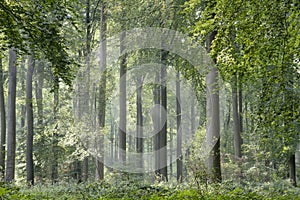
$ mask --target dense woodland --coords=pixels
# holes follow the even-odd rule
[[[121,0],[117,1],[107,0],[1,0],[0,5],[0,115],[1,122],[0,153],[0,199],[111,199],[115,198],[132,199],[300,199],[300,191],[297,185],[300,172],[300,65],[299,60],[300,46],[300,3],[295,0],[270,1],[266,0],[235,1],[231,0]]]

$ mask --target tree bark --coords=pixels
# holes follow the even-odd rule
[[[8,127],[7,125],[8,130],[7,151],[6,170],[6,174],[5,181],[7,182],[11,182],[14,180],[15,176],[15,172],[16,142],[16,72],[17,74],[16,63],[17,57],[15,49],[10,49],[9,52],[9,82],[8,103]]]
[[[156,110],[152,110],[152,120],[154,128],[154,134],[155,132],[154,138],[154,142],[155,160],[155,175],[159,177],[160,175],[160,164],[159,166],[160,158],[159,150],[160,148],[160,113],[159,109],[154,109]],[[153,91],[154,105],[157,106],[160,104],[160,89],[159,85],[160,79],[158,71],[157,73],[156,71],[155,84]],[[155,106],[154,108],[156,108]]]
[[[209,177],[211,182],[221,182],[222,178],[221,177],[220,152],[220,129],[219,106],[219,97],[218,88],[219,90],[218,81],[218,69],[215,67],[211,67],[209,72],[206,78],[207,100],[206,99],[207,105],[206,103],[207,120],[206,137],[206,141],[209,147],[210,153],[209,151],[209,156],[207,160],[207,164]],[[213,31],[209,36],[207,43],[208,53],[210,52],[211,48],[211,44],[216,35],[216,31]]]
[[[119,103],[120,108],[119,113],[119,159],[125,166],[126,162],[126,123],[127,119],[126,114],[126,81],[126,55],[121,56],[120,71],[120,89],[119,94],[120,92]],[[123,43],[124,40],[126,35],[125,32],[123,32],[120,39],[121,41],[120,48],[120,52],[122,52],[126,49]]]
[[[90,83],[90,62],[91,44],[90,46],[91,40],[91,28],[90,9],[90,0],[87,0],[86,3],[86,46],[85,59],[85,63],[87,66],[87,72],[88,80],[85,86],[86,86],[86,91],[81,91],[81,93],[85,92],[86,94],[85,98],[89,99],[88,100],[87,103],[89,104],[90,95],[89,91]],[[87,181],[88,179],[89,161],[89,156],[86,156],[83,161],[83,165],[82,176],[84,181]],[[80,107],[82,107],[83,102],[81,97],[80,99]],[[88,149],[89,143],[89,142],[87,141],[85,145],[86,145]],[[89,105],[87,105],[87,109],[89,109]],[[81,57],[80,54],[79,57]]]
[[[183,179],[183,172],[182,174],[183,168],[183,163],[182,158],[183,160],[182,151],[182,138],[181,119],[181,106],[180,81],[180,76],[179,71],[177,71],[176,84],[176,109],[177,133],[177,149],[176,147],[177,153],[177,181],[181,183]]]
[[[97,176],[99,180],[103,180],[104,178],[104,137],[105,119],[106,97],[106,45],[105,41],[106,37],[106,31],[107,27],[106,20],[106,3],[102,3],[101,13],[100,34],[100,64],[101,78],[99,90],[99,109],[98,118],[100,130],[100,148],[99,157],[97,157]]]
[[[143,151],[144,153],[143,147],[144,149],[143,138],[143,121],[142,102],[142,91],[143,77],[138,77],[137,80],[137,85],[136,108],[137,112],[136,133],[137,137],[136,142],[136,149],[139,156],[138,161],[138,165],[137,165],[140,170],[142,170],[144,165],[143,156]]]
[[[58,151],[57,153],[58,147],[58,124],[58,120],[59,102],[59,83],[58,78],[55,74],[54,77],[54,89],[53,104],[54,128],[52,138],[52,157],[51,174],[51,178],[52,184],[55,184],[58,180],[58,160],[57,162],[58,156]]]
[[[3,86],[4,84],[4,80],[2,68],[2,58],[0,58],[0,107],[1,127],[1,131],[0,154],[0,179],[1,181],[4,177],[5,173],[5,153],[6,135],[6,114],[5,107],[4,90]]]
[[[168,181],[167,164],[167,88],[166,81],[167,69],[166,71],[167,63],[167,58],[168,52],[163,50],[161,50],[161,64],[162,62],[161,69],[161,107],[164,109],[161,109],[161,119],[166,122],[164,123],[160,132],[160,164],[160,169],[161,177],[162,181]]]
[[[29,186],[34,185],[34,174],[33,153],[33,144],[34,124],[33,112],[32,99],[32,83],[33,75],[35,64],[35,60],[34,55],[32,55],[28,62],[28,66],[26,84],[26,101],[27,121],[27,130],[26,151],[26,165],[27,183]]]

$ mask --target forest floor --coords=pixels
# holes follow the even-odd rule
[[[294,199],[292,200],[300,199],[300,187],[294,188],[285,181],[273,183],[260,183],[239,185],[231,183],[224,183],[216,185],[201,185],[193,187],[187,184],[159,184],[153,185],[130,182],[131,181],[125,181],[118,183],[110,183],[106,182],[96,183],[74,184],[66,183],[54,185],[36,185],[32,187],[6,185],[2,184],[0,187],[0,199],[22,199],[35,200],[39,199],[68,200],[78,200],[83,199],[92,200],[96,199],[100,200],[113,199],[123,199],[127,200],[136,199],[150,199],[154,200],[159,199],[169,199],[173,200],[182,199],[194,199],[217,200],[251,199],[258,199],[267,200],[276,199],[281,200]]]

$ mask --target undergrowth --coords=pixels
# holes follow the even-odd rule
[[[193,199],[216,200],[252,199],[257,199],[268,200],[275,199],[279,200],[294,199],[300,199],[300,188],[294,188],[286,181],[262,184],[258,183],[253,184],[248,183],[238,184],[229,181],[221,184],[209,185],[205,191],[199,191],[199,188],[186,184],[177,185],[168,183],[148,184],[132,180],[123,181],[117,182],[109,182],[85,183],[78,184],[62,183],[55,185],[36,185],[32,187],[1,184],[0,187],[0,199],[6,200],[11,199],[21,199],[36,200],[40,199],[71,200],[83,199],[90,200],[125,199],[123,200],[139,199],[143,200],[150,199],[150,200],[163,199],[175,200],[180,199]]]

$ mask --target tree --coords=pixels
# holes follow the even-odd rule
[[[220,151],[220,128],[219,105],[219,101],[218,70],[215,66],[210,66],[210,70],[206,78],[206,87],[207,92],[206,109],[207,120],[206,139],[209,149],[209,155],[207,163],[210,179],[213,182],[221,182],[222,179],[221,174]],[[211,45],[216,35],[216,31],[213,31],[209,36],[207,40],[207,48],[208,54],[211,50]]]
[[[144,165],[143,154],[144,150],[143,127],[143,122],[142,97],[142,92],[143,88],[142,87],[143,81],[143,77],[141,76],[140,75],[137,79],[136,86],[137,84],[136,93],[136,119],[137,117],[136,126],[136,150],[139,156],[138,161],[138,169],[142,170]]]
[[[35,59],[33,54],[28,61],[28,66],[26,84],[26,101],[27,121],[27,130],[26,151],[26,165],[27,179],[27,183],[30,185],[34,185],[34,173],[33,152],[33,144],[34,124],[33,109],[32,100],[33,102],[32,95],[32,84],[33,74],[35,66]]]
[[[160,111],[159,107],[157,107],[160,103],[160,79],[159,72],[156,72],[155,79],[155,84],[153,90],[153,101],[155,106],[151,111],[151,116],[154,128],[154,134],[155,132],[154,138],[154,142],[155,160],[155,167],[156,171],[155,172],[156,176],[160,176],[160,134],[160,130],[161,124],[160,126],[161,121],[160,120],[161,118]]]
[[[159,142],[160,156],[159,160],[160,168],[160,172],[161,180],[166,181],[168,181],[167,164],[167,84],[166,80],[167,72],[166,66],[167,68],[167,60],[168,52],[164,50],[161,50],[161,64],[162,62],[160,76],[161,84],[161,91],[160,89],[161,95],[161,103],[160,116],[163,121],[165,121],[160,132],[159,133]]]
[[[179,71],[177,71],[176,82],[176,111],[177,135],[177,175],[177,180],[178,182],[182,182],[183,178],[183,172],[182,174],[183,169],[183,165],[182,146],[182,140],[181,115],[181,106],[180,81],[180,75]]]
[[[98,120],[100,131],[100,145],[99,143],[100,148],[99,157],[97,157],[97,166],[96,164],[97,170],[97,175],[98,179],[103,180],[104,178],[104,137],[105,121],[106,99],[106,40],[106,33],[107,29],[106,18],[106,4],[104,1],[102,4],[101,11],[100,32],[100,66],[101,78],[99,88],[99,103]]]
[[[58,180],[58,140],[59,128],[58,121],[59,101],[59,79],[57,76],[53,75],[54,82],[53,101],[53,120],[54,126],[51,141],[52,139],[52,144],[51,149],[52,147],[51,169],[51,178],[52,184],[55,184]]]
[[[0,177],[1,179],[4,177],[5,173],[5,153],[6,135],[6,116],[5,105],[4,90],[3,86],[4,84],[4,80],[2,64],[2,59],[0,56],[0,107],[1,129],[1,133],[0,140],[1,138],[0,147]]]
[[[9,83],[8,104],[8,123],[7,127],[8,127],[7,148],[6,172],[5,182],[11,182],[14,180],[15,176],[15,163],[16,153],[15,155],[16,149],[16,72],[17,74],[16,63],[17,57],[15,48],[14,50],[12,47],[9,51]]]
[[[120,161],[124,164],[126,164],[126,120],[127,122],[126,110],[127,106],[126,105],[126,61],[126,55],[121,56],[120,65],[120,89],[119,94],[120,92],[119,100],[119,104],[120,108],[119,113],[119,157]],[[120,51],[122,54],[125,49],[124,42],[126,36],[126,32],[122,32],[120,38]]]
[[[190,4],[186,3],[186,8],[192,27],[190,33],[192,33],[199,39],[203,41],[213,31],[218,30],[211,47],[211,55],[215,61],[224,80],[229,81],[237,75],[238,81],[233,88],[234,100],[236,100],[236,92],[238,95],[238,103],[234,102],[235,110],[235,129],[242,131],[242,86],[253,87],[253,94],[246,94],[251,97],[258,105],[251,107],[251,119],[252,123],[255,127],[251,127],[252,131],[256,141],[250,141],[260,151],[252,161],[257,162],[257,158],[261,158],[266,165],[273,164],[278,170],[278,164],[286,167],[293,158],[297,136],[294,124],[299,114],[294,110],[298,110],[299,103],[294,101],[297,96],[295,88],[290,80],[299,80],[299,74],[296,69],[300,63],[295,58],[299,57],[299,25],[298,21],[299,15],[299,5],[291,2],[286,2],[252,1],[247,3],[239,1],[209,1],[195,0]],[[291,173],[295,168],[290,165]],[[292,74],[296,74],[296,77],[292,78]],[[295,177],[292,173],[289,177]],[[236,91],[235,87],[241,91]],[[237,135],[237,143],[239,142]],[[238,143],[235,147],[239,147]]]

